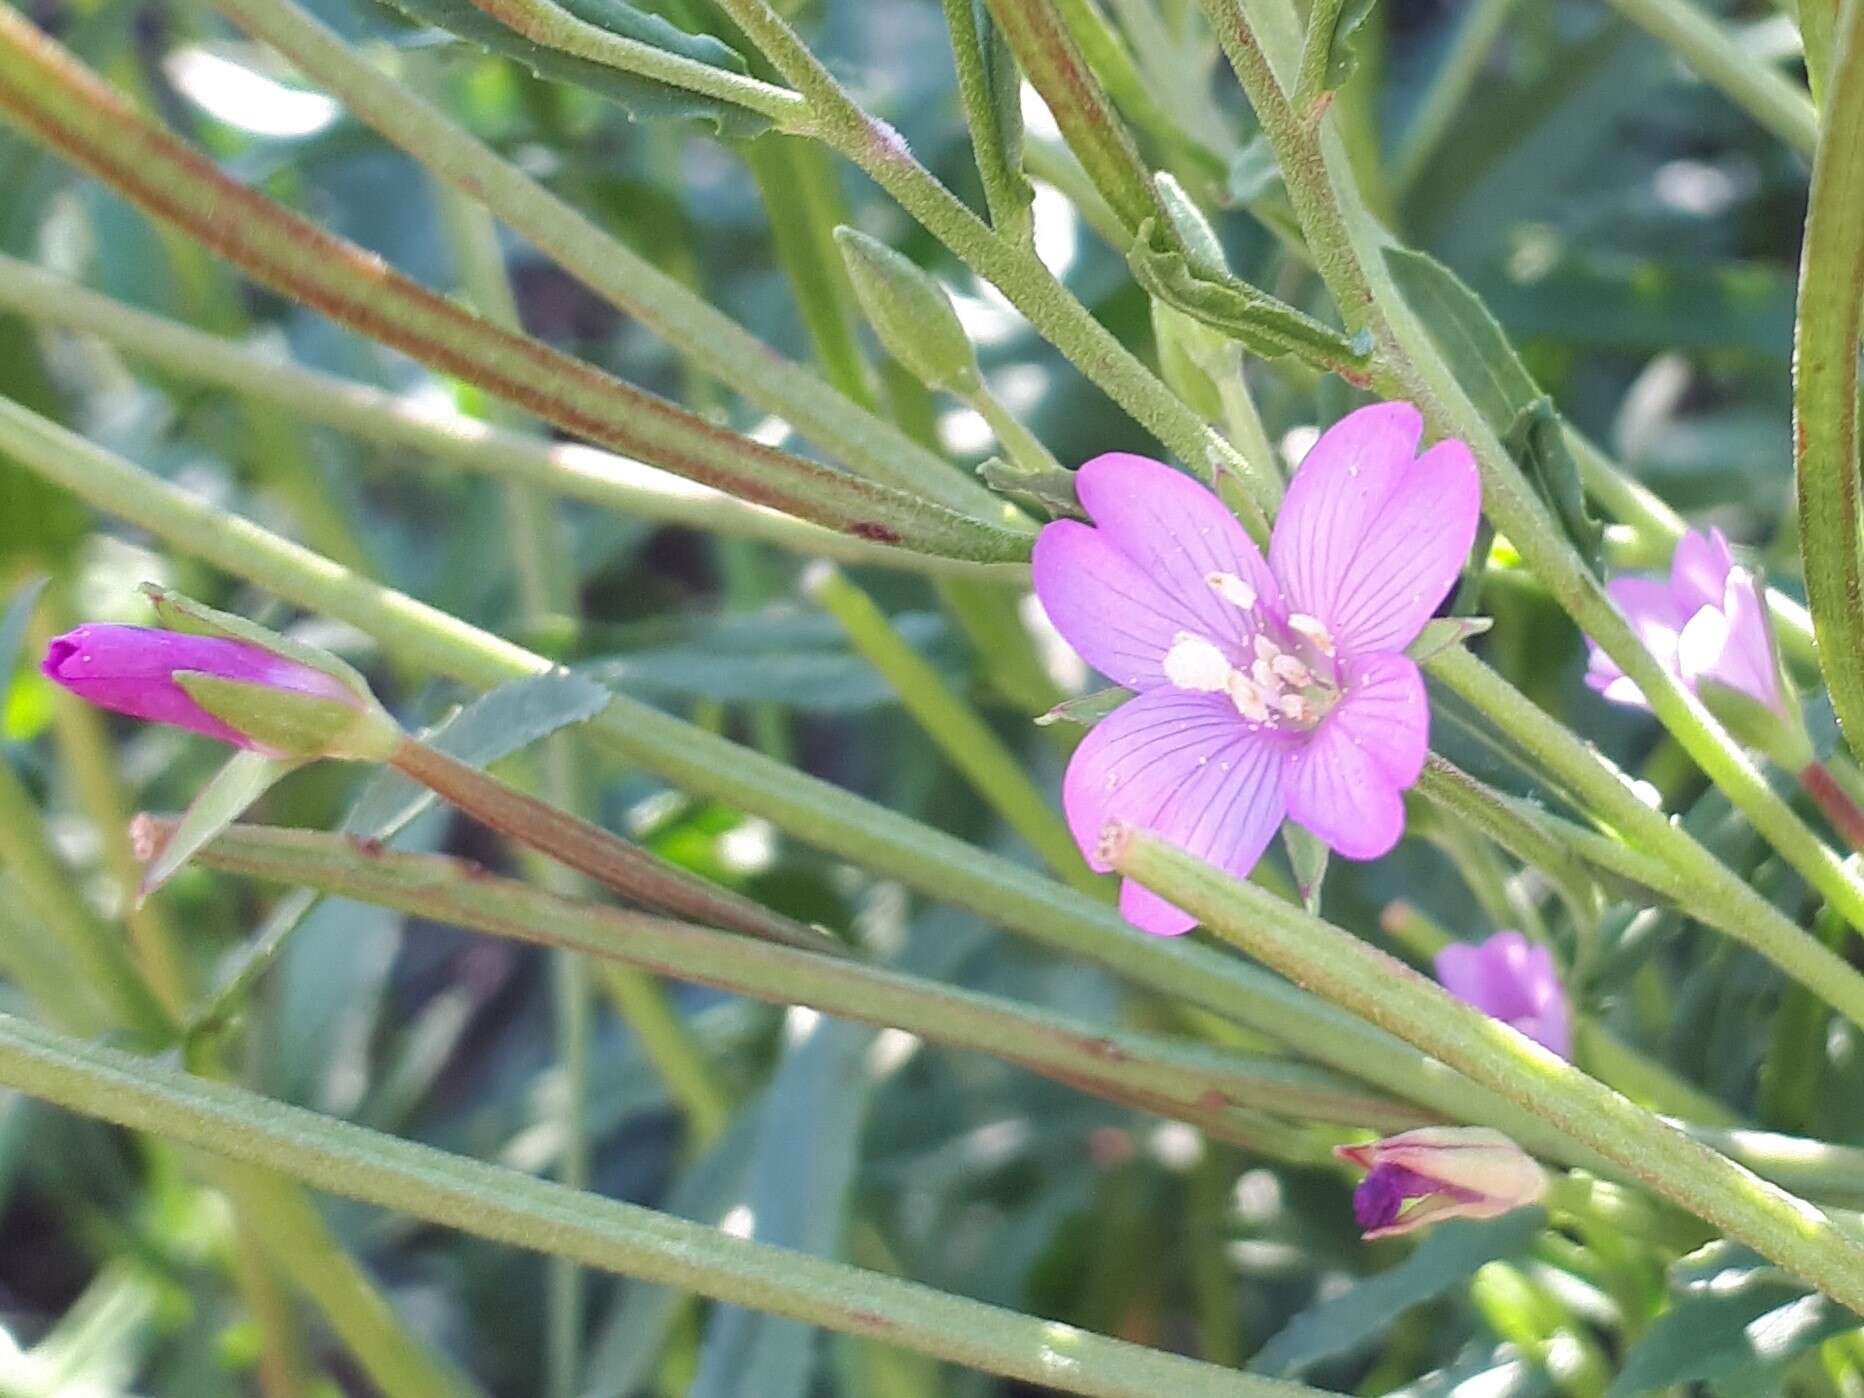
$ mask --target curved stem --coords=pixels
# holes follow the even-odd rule
[[[766,543],[811,557],[969,579],[991,579],[1007,573],[1006,568],[910,552],[827,529],[591,446],[542,440],[448,411],[414,404],[382,390],[289,362],[104,296],[0,253],[0,306],[41,322],[99,337],[134,358],[147,361],[192,382],[211,384],[262,404],[437,463],[541,489],[619,513]],[[390,464],[407,459],[398,451],[389,457]]]
[[[377,258],[226,177],[212,162],[145,119],[99,78],[11,9],[0,11],[0,114],[159,219],[182,228],[260,281],[435,368],[454,374],[566,430],[738,495],[866,539],[980,561],[1005,561],[1027,556],[1028,536],[963,516],[915,495],[859,479],[734,434],[529,337],[501,329],[391,270]]]
[[[1339,928],[1218,871],[1158,839],[1118,827],[1103,842],[1103,853],[1116,868],[1199,917],[1205,926],[1247,952],[1576,1136],[1656,1193],[1753,1247],[1860,1314],[1864,1314],[1864,1239],[1841,1229],[1813,1206],[1764,1181],[1611,1090],[1504,1024],[1454,998],[1397,960]]]
[[[1673,50],[1691,70],[1746,111],[1757,122],[1798,152],[1811,155],[1819,138],[1819,115],[1810,96],[1760,55],[1745,50],[1719,21],[1705,14],[1687,0],[1609,0],[1619,12]]]
[[[1849,0],[1841,8],[1821,135],[1813,166],[1800,273],[1794,352],[1794,452],[1800,546],[1819,660],[1842,731],[1854,751],[1864,751],[1864,541],[1861,537],[1858,410],[1860,329],[1864,324],[1864,6]]]
[[[407,737],[388,759],[388,764],[489,827],[630,898],[743,933],[789,945],[835,952],[840,947],[824,934],[808,929],[746,897],[711,883],[567,811],[541,801],[433,747]]]
[[[1864,810],[1834,775],[1827,765],[1816,761],[1809,764],[1798,773],[1798,780],[1805,791],[1854,850],[1864,852]]]
[[[1349,163],[1327,121],[1311,125],[1296,118],[1238,0],[1200,0],[1278,155],[1284,179],[1320,269],[1348,327],[1372,333],[1384,388],[1415,400],[1434,434],[1461,438],[1472,448],[1482,479],[1485,511],[1557,602],[1639,686],[1659,718],[1770,844],[1853,923],[1864,929],[1864,881],[1837,858],[1770,788],[1759,771],[1688,689],[1654,659],[1607,596],[1469,397],[1386,271],[1382,253],[1390,240],[1359,199]]]
[[[321,1189],[399,1211],[471,1234],[887,1343],[1066,1392],[1110,1398],[1153,1398],[1161,1392],[1195,1398],[1312,1398],[1306,1386],[1242,1375],[841,1264],[739,1238],[683,1219],[583,1193],[512,1170],[446,1153],[266,1099],[238,1088],[180,1074],[116,1050],[95,1046],[0,1015],[0,1083],[76,1111],[290,1175]]]
[[[1273,470],[1272,463],[1247,461],[1120,343],[1043,265],[1032,249],[997,235],[914,158],[896,131],[862,109],[766,0],[720,0],[720,5],[810,102],[816,121],[816,134],[861,168],[977,274],[993,284],[1088,377],[1201,476],[1211,480],[1221,467],[1234,469],[1250,488],[1253,508],[1244,522],[1267,538],[1262,472]]]

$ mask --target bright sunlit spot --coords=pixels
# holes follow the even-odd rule
[[[288,86],[200,45],[189,45],[172,51],[163,61],[164,71],[176,88],[216,119],[257,135],[282,138],[300,138],[314,134],[334,123],[341,109],[336,101],[322,94]]]

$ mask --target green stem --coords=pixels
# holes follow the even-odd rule
[[[1674,51],[1691,70],[1750,114],[1757,122],[1794,149],[1810,157],[1819,140],[1819,115],[1806,91],[1782,75],[1771,63],[1744,48],[1721,24],[1685,0],[1609,0],[1620,13]]]
[[[1032,249],[998,236],[919,163],[892,129],[862,109],[766,0],[720,0],[721,6],[809,101],[816,120],[816,134],[861,168],[977,274],[998,287],[1037,330],[1192,469],[1208,481],[1222,468],[1235,470],[1257,496],[1260,485],[1246,460],[1120,343],[1043,265]],[[1266,517],[1256,517],[1252,522],[1266,538]]]
[[[108,1007],[115,1020],[155,1043],[172,1041],[176,1025],[140,976],[125,944],[81,896],[74,896],[72,879],[49,844],[35,803],[5,760],[0,760],[0,864],[11,876],[34,915],[58,936],[70,973],[85,983],[100,1004]]]
[[[1864,810],[1834,775],[1829,765],[1814,760],[1797,774],[1802,787],[1853,850],[1864,852]]]
[[[973,708],[947,685],[935,668],[910,646],[870,597],[828,564],[814,567],[804,582],[806,592],[839,622],[857,651],[879,670],[910,715],[981,796],[1024,839],[1059,878],[1093,896],[1106,896],[1106,883],[1086,867],[1072,837],[1047,796],[1026,776],[1015,754]]]
[[[1847,0],[1840,11],[1823,125],[1814,159],[1801,263],[1794,351],[1794,446],[1800,547],[1819,660],[1841,728],[1854,751],[1864,751],[1864,545],[1860,535],[1858,396],[1858,350],[1864,315],[1864,7]]]
[[[1055,118],[1065,140],[1131,236],[1146,219],[1164,220],[1147,167],[1132,137],[1095,72],[1090,67],[1052,0],[988,0],[990,10],[1022,70]],[[793,72],[789,78],[815,102],[817,95]]]
[[[541,46],[557,49],[621,71],[634,73],[758,113],[780,129],[798,130],[807,128],[807,104],[796,94],[775,85],[630,38],[584,20],[548,0],[470,0],[474,7]]]
[[[240,1220],[251,1232],[275,1268],[305,1293],[330,1321],[372,1382],[389,1398],[466,1398],[481,1392],[472,1381],[422,1345],[412,1343],[389,1303],[359,1265],[338,1243],[310,1200],[292,1182],[290,1169],[275,1171],[237,1162],[238,1156],[218,1161],[212,1177],[230,1195]]]
[[[413,739],[404,739],[389,759],[390,765],[485,825],[630,898],[758,938],[819,950],[837,949],[831,939],[730,890],[719,887],[571,813],[529,795],[468,764]]]
[[[146,120],[108,86],[14,11],[0,11],[0,112],[29,135],[96,176],[153,216],[186,230],[260,282],[578,435],[738,495],[860,537],[921,551],[988,562],[1026,557],[1027,536],[963,516],[922,498],[863,480],[741,437],[528,337],[505,331],[387,268],[380,260],[229,179],[213,163]]]
[[[1530,1041],[1505,1024],[1455,999],[1407,966],[1339,928],[1227,876],[1152,836],[1116,827],[1102,845],[1111,864],[1196,915],[1208,928],[1245,951],[1583,1141],[1651,1190],[1753,1247],[1852,1309],[1864,1314],[1864,1240],[1841,1229],[1821,1212],[1706,1147]]]
[[[1326,80],[1335,35],[1345,0],[1314,0],[1308,9],[1305,30],[1292,98],[1294,112],[1310,119],[1319,115],[1318,105],[1327,94]]]
[[[1694,1123],[1689,1129],[1737,1127],[1741,1119],[1718,1101],[1659,1063],[1618,1039],[1592,1016],[1574,1009],[1575,1062],[1604,1083],[1650,1109]],[[1380,913],[1380,929],[1419,960],[1433,966],[1437,952],[1457,939],[1418,909],[1403,901],[1394,901]]]
[[[710,374],[871,479],[938,500],[949,508],[1024,529],[1014,511],[891,423],[861,408],[804,367],[789,360],[685,285],[615,238],[364,58],[291,0],[219,0],[218,7],[243,28],[280,51],[301,71],[342,100],[345,109],[446,181],[477,200],[606,300],[645,325]]]
[[[1013,243],[1028,245],[1033,235],[1031,208],[1033,190],[1023,172],[1021,144],[1020,74],[999,29],[986,18],[980,24],[980,12],[973,0],[942,0],[960,95],[993,231]]]
[[[572,901],[522,883],[477,874],[469,863],[445,856],[362,852],[338,836],[235,824],[198,856],[209,867],[269,881],[297,884],[496,935],[582,952],[610,964],[646,970],[779,1004],[804,1004],[831,1015],[903,1030],[951,1047],[986,1053],[1100,1095],[1218,1113],[1237,1108],[1349,1125],[1417,1124],[1428,1118],[1312,1068],[1125,1030],[1106,1028],[1003,998],[932,982],[912,975],[638,913]]]
[[[1405,126],[1392,159],[1391,185],[1395,196],[1402,196],[1424,171],[1482,74],[1483,63],[1501,34],[1518,0],[1478,0],[1466,8],[1450,46],[1433,73],[1428,87]]]
[[[1650,654],[1595,578],[1460,384],[1388,275],[1382,256],[1389,238],[1360,201],[1345,154],[1324,120],[1312,126],[1295,117],[1237,0],[1200,0],[1280,159],[1283,175],[1320,269],[1349,328],[1370,330],[1386,386],[1415,400],[1433,432],[1469,443],[1482,478],[1485,511],[1560,605],[1640,687],[1661,721],[1774,848],[1855,924],[1864,929],[1864,881],[1838,859],[1770,788],[1761,774],[1691,692]]]
[[[942,832],[813,778],[619,693],[590,723],[590,732],[618,754],[683,789],[729,803],[815,846],[1070,955],[1098,961],[1132,982],[1249,1027],[1330,1066],[1456,1119],[1491,1123],[1554,1154],[1566,1148],[1534,1120],[1365,1025],[1272,976],[1183,939],[1167,942],[1137,938],[1115,909]],[[553,669],[548,660],[436,609],[343,570],[299,546],[151,475],[23,408],[0,399],[0,448],[21,466],[146,529],[176,548],[306,608],[354,624],[399,658],[482,688]]]
[[[1686,521],[1656,494],[1630,476],[1581,434],[1566,424],[1564,436],[1578,463],[1585,490],[1608,512],[1631,529],[1651,555],[1645,566],[1667,569],[1672,551],[1688,527]],[[1817,665],[1816,647],[1810,617],[1800,603],[1775,589],[1768,589],[1766,596],[1773,622],[1784,649],[1806,666]]]
[[[994,393],[981,377],[975,390],[965,395],[967,403],[984,418],[998,442],[1016,464],[1037,475],[1049,474],[1066,470],[1057,459]]]
[[[195,382],[217,385],[248,399],[397,450],[390,462],[407,460],[403,453],[576,499],[621,514],[763,542],[811,557],[974,579],[990,579],[1007,569],[914,553],[829,530],[588,446],[548,442],[459,415],[415,406],[376,388],[261,355],[246,347],[98,294],[0,253],[0,306],[37,320],[94,335],[135,357]]]
[[[667,1215],[574,1191],[509,1169],[459,1157],[275,1102],[227,1085],[183,1075],[115,1050],[92,1045],[0,1015],[0,1083],[57,1105],[288,1174],[316,1187],[479,1236],[845,1332],[867,1336],[958,1363],[1076,1394],[1149,1398],[1165,1391],[1191,1398],[1262,1398],[1313,1393],[1301,1385],[1245,1376],[814,1257],[763,1245]]]
[[[1689,912],[1760,954],[1792,978],[1812,990],[1854,1022],[1864,1024],[1864,974],[1788,918],[1658,810],[1646,805],[1621,776],[1603,764],[1594,750],[1461,647],[1451,647],[1428,660],[1427,670],[1496,723],[1510,738],[1633,846],[1660,858],[1676,876],[1668,882]]]

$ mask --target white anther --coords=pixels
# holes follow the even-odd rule
[[[1279,697],[1278,704],[1283,714],[1290,718],[1303,723],[1313,722],[1314,714],[1313,708],[1305,697],[1297,694],[1286,694]]]
[[[1221,649],[1209,640],[1187,632],[1179,632],[1163,660],[1162,667],[1167,680],[1177,688],[1201,692],[1217,692],[1225,689],[1232,671],[1229,661]]]
[[[1283,687],[1279,678],[1275,674],[1271,660],[1259,658],[1252,663],[1249,673],[1256,685],[1271,696],[1278,694]]]
[[[1229,679],[1228,692],[1239,713],[1245,718],[1258,723],[1267,721],[1270,717],[1270,710],[1266,698],[1260,689],[1247,677],[1239,671],[1234,671]]]
[[[1271,662],[1282,653],[1279,647],[1266,635],[1258,634],[1253,639],[1254,653],[1258,661]]]
[[[1257,601],[1257,594],[1254,588],[1234,573],[1215,571],[1206,575],[1206,581],[1223,601],[1244,610],[1252,609]]]
[[[1302,613],[1293,613],[1288,618],[1289,628],[1308,639],[1324,656],[1332,657],[1335,652],[1334,640],[1324,625],[1315,617]]]
[[[1275,674],[1280,678],[1297,687],[1305,687],[1313,682],[1313,676],[1308,667],[1295,657],[1283,654],[1272,661],[1271,666]]]

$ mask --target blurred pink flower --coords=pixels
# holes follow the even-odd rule
[[[1607,593],[1657,660],[1693,689],[1704,679],[1724,684],[1786,717],[1775,642],[1760,585],[1754,575],[1736,563],[1720,529],[1687,532],[1675,546],[1669,578],[1623,577],[1610,582]],[[1648,708],[1644,694],[1611,658],[1590,641],[1586,683],[1611,701]]]
[[[221,637],[113,624],[86,624],[52,640],[40,668],[47,677],[91,704],[144,720],[177,726],[247,749],[277,756],[270,747],[240,732],[201,706],[178,678],[198,675],[263,689],[284,690],[339,702],[363,712],[364,702],[336,677],[245,642]]]
[[[1442,441],[1418,456],[1422,417],[1409,403],[1384,403],[1357,410],[1322,435],[1295,476],[1274,529],[1267,561],[1216,494],[1162,463],[1116,452],[1090,460],[1076,473],[1077,498],[1095,522],[1055,521],[1041,531],[1033,559],[1035,591],[1056,628],[1091,666],[1139,693],[1092,729],[1070,762],[1062,793],[1071,831],[1091,862],[1104,826],[1115,819],[1148,830],[1239,877],[1249,873],[1286,815],[1345,856],[1367,860],[1387,852],[1403,832],[1402,792],[1417,780],[1427,749],[1428,709],[1420,672],[1404,652],[1453,585],[1474,539],[1481,493],[1471,453],[1460,441]],[[1128,879],[1120,894],[1123,915],[1147,932],[1174,936],[1194,925],[1193,917]]]
[[[1504,1134],[1481,1127],[1425,1127],[1360,1146],[1337,1146],[1334,1154],[1369,1170],[1353,1195],[1354,1216],[1367,1240],[1399,1234],[1451,1217],[1493,1218],[1539,1200],[1547,1189],[1547,1178],[1541,1167]]]
[[[1435,963],[1436,978],[1452,995],[1512,1027],[1563,1058],[1570,1058],[1571,1038],[1570,1013],[1552,956],[1546,947],[1533,944],[1518,931],[1503,930],[1479,944],[1450,944],[1437,953]]]

